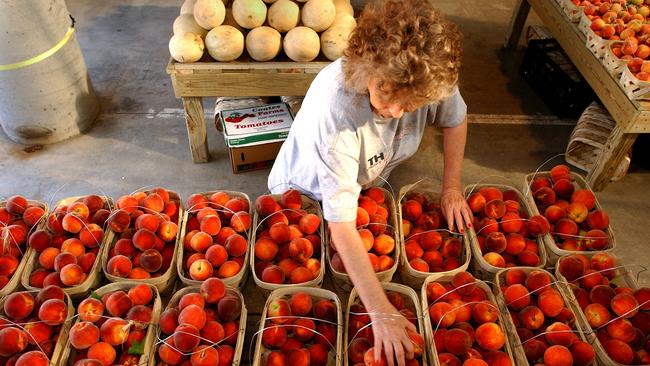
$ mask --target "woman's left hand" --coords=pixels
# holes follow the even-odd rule
[[[464,229],[463,222],[467,227],[471,227],[472,219],[473,216],[469,207],[461,191],[458,189],[448,188],[450,189],[443,189],[441,196],[441,208],[443,213],[447,220],[448,226],[450,231],[454,231],[454,225],[458,228],[457,232],[464,233]]]

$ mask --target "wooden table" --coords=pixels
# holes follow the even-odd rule
[[[531,6],[549,29],[580,72],[593,89],[617,123],[605,145],[604,151],[587,177],[588,182],[594,190],[601,191],[609,182],[623,158],[627,155],[639,133],[650,133],[650,103],[633,101],[629,99],[616,79],[610,74],[601,61],[594,56],[587,48],[585,37],[568,18],[555,0],[518,0],[514,12],[510,27],[510,34],[505,43],[506,48],[516,47]]]
[[[166,69],[171,78],[174,91],[176,97],[182,98],[191,154],[194,163],[200,163],[209,161],[209,154],[203,105],[202,101],[203,97],[233,96],[304,96],[309,86],[316,75],[321,69],[330,63],[329,61],[316,61],[301,63],[287,61],[269,62],[241,61],[225,63],[221,62],[199,62],[188,64],[179,63],[170,58]]]

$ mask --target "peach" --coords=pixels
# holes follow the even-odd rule
[[[586,319],[590,326],[594,329],[598,328],[602,326],[608,322],[611,318],[610,314],[606,307],[598,303],[593,303],[586,306],[583,310]]]
[[[525,272],[523,270],[519,269],[511,269],[506,272],[505,276],[505,280],[507,285],[520,284],[524,284],[527,276]]]
[[[440,250],[443,256],[448,259],[453,258],[459,258],[463,249],[463,245],[459,239],[455,237],[449,237],[444,240]]]
[[[383,234],[381,234],[374,238],[373,248],[376,253],[380,255],[389,254],[393,252],[395,245],[394,239],[390,236]]]
[[[183,355],[178,351],[174,342],[172,338],[167,338],[158,348],[158,355],[161,360],[166,363],[172,365],[180,365],[183,359]]]
[[[281,284],[285,283],[285,274],[282,269],[278,266],[274,265],[270,265],[262,271],[261,280],[268,283]]]
[[[545,337],[547,341],[550,345],[560,345],[569,348],[572,344],[578,340],[578,338],[571,328],[565,324],[560,322],[555,322],[547,327]]]
[[[225,296],[226,292],[225,284],[222,280],[215,278],[211,278],[206,280],[201,284],[200,293],[207,303],[212,304],[216,304]]]
[[[298,316],[306,316],[311,312],[312,308],[312,299],[310,295],[304,292],[295,292],[291,297],[289,301],[289,305],[291,310],[291,314]]]
[[[206,216],[200,220],[200,231],[204,232],[214,237],[220,231],[221,227],[221,221],[218,216]]]
[[[214,267],[218,267],[227,261],[228,257],[227,250],[223,246],[218,244],[214,244],[208,248],[206,252],[205,257]]]
[[[208,260],[204,259],[199,259],[194,262],[190,265],[189,273],[191,278],[198,281],[202,281],[212,277],[213,273],[213,269],[212,265]]]
[[[418,219],[422,213],[422,207],[420,203],[414,200],[407,200],[402,206],[402,214],[405,219],[412,221],[414,221]],[[375,205],[375,212],[376,210],[376,203]],[[485,204],[485,202],[482,203]]]
[[[566,211],[558,206],[556,205],[551,205],[546,208],[544,215],[548,220],[549,222],[553,224],[557,223],[560,219],[562,219],[566,217]]]
[[[465,330],[454,328],[455,329],[450,329],[446,332],[444,341],[445,349],[449,352],[455,355],[463,355],[467,353],[471,348],[472,344],[472,340],[469,334]]]
[[[603,284],[604,278],[602,274],[592,269],[587,269],[589,270],[585,270],[584,275],[579,279],[580,285],[585,289],[590,290],[595,286]]]
[[[5,210],[13,215],[22,215],[29,206],[29,204],[26,198],[20,195],[15,195],[8,198],[5,204]]]
[[[543,187],[549,187],[549,189],[552,185],[551,182],[548,178],[542,177],[538,177],[532,180],[530,187],[532,193]]]
[[[518,233],[524,226],[525,221],[521,219],[518,213],[508,212],[502,216],[501,221],[501,229],[506,233]]]
[[[151,273],[156,272],[162,267],[162,263],[163,259],[159,251],[155,249],[149,249],[141,253],[140,259],[140,266],[146,271]]]
[[[484,215],[492,219],[499,219],[504,216],[506,212],[506,208],[505,203],[499,199],[495,199],[487,202],[484,208]]]
[[[79,304],[78,309],[79,318],[83,321],[94,323],[100,319],[104,312],[104,306],[102,302],[94,298],[86,298]]]
[[[322,299],[313,304],[313,311],[314,317],[323,320],[333,322],[337,321],[337,312],[335,304],[331,300]]]
[[[125,210],[122,209],[112,212],[107,221],[109,225],[110,229],[117,233],[121,233],[125,231],[129,227],[130,221],[130,214]]]
[[[599,272],[609,279],[613,279],[616,274],[614,270],[608,270],[615,267],[616,263],[614,257],[608,253],[598,253],[592,256],[590,261],[587,261],[587,265],[591,264],[591,268]]]
[[[19,356],[16,361],[15,366],[48,366],[50,363],[48,356],[44,353],[40,351],[29,351]]]
[[[280,198],[280,202],[282,206],[287,209],[297,210],[302,207],[302,200],[301,195],[299,191],[294,189],[289,189],[282,194]]]
[[[505,266],[505,261],[503,257],[499,254],[495,252],[489,252],[484,255],[483,258],[488,264],[495,267],[499,267],[504,268]]]
[[[545,318],[543,313],[538,307],[534,306],[528,306],[520,311],[518,315],[520,321],[522,325],[528,329],[532,330],[539,329],[543,325]]]
[[[385,196],[384,192],[381,188],[375,187],[371,187],[361,194],[372,199],[376,202],[381,205],[385,202]]]
[[[597,285],[591,289],[589,294],[589,298],[592,303],[597,303],[601,304],[606,307],[609,307],[612,300],[615,296],[617,296],[613,288],[608,285]]]
[[[133,245],[138,249],[142,251],[153,248],[156,242],[156,237],[155,233],[146,229],[139,229],[134,235],[132,239]]]
[[[29,235],[28,241],[28,245],[37,252],[41,252],[48,248],[52,239],[51,234],[45,230],[38,230]]]
[[[166,334],[172,334],[178,325],[178,316],[180,312],[177,308],[170,308],[162,312],[159,321],[159,325],[162,332]]]
[[[302,216],[299,222],[299,227],[301,231],[305,234],[313,234],[317,231],[320,226],[320,218],[313,214],[309,214]]]
[[[86,321],[82,321],[75,324],[70,330],[69,336],[70,338],[70,342],[75,349],[80,350],[88,348],[99,341],[100,335],[100,330],[93,323]]]
[[[601,230],[595,229],[587,232],[585,236],[585,243],[586,247],[590,250],[601,250],[605,249],[608,245],[609,239],[608,235]]]
[[[78,239],[74,238],[70,238],[70,239],[65,240],[62,244],[60,249],[62,253],[65,252],[73,254],[75,257],[79,257],[85,253],[85,248],[83,243]]]
[[[609,219],[607,213],[600,209],[592,212],[587,215],[587,223],[591,229],[595,229],[604,230],[608,227],[609,223]]]
[[[218,303],[217,310],[219,315],[219,319],[224,322],[233,321],[239,319],[241,313],[242,305],[241,301],[239,297],[235,295],[230,294],[223,297]]]
[[[206,314],[203,309],[196,305],[192,304],[186,307],[180,311],[178,318],[178,324],[189,324],[194,326],[198,330],[202,329],[206,322]]]
[[[628,365],[632,364],[634,353],[631,347],[626,343],[616,339],[615,339],[605,341],[602,345],[609,357],[613,360],[619,363]]]
[[[637,301],[640,305],[640,310],[650,310],[650,288],[646,287],[642,287],[634,291],[633,295]],[[593,261],[593,256],[592,259]]]
[[[438,250],[442,244],[442,238],[441,234],[435,231],[429,231],[421,233],[418,237],[418,241],[423,250]]]
[[[570,180],[566,179],[561,179],[557,181],[556,181],[554,185],[553,184],[553,189],[557,196],[563,198],[569,199],[572,195],[574,192],[575,188],[573,184]]]
[[[379,206],[375,201],[370,198],[366,197],[361,197],[358,201],[358,207],[366,212],[368,216],[376,214]],[[422,208],[420,205],[420,212],[418,215],[417,211],[417,207],[414,208],[416,211],[413,212],[414,215],[419,217],[419,216],[422,212]],[[417,217],[416,218],[411,220],[415,220]]]
[[[229,255],[233,257],[239,257],[245,255],[247,248],[247,240],[242,236],[238,234],[233,234],[226,239],[224,246]]]
[[[308,269],[305,267],[300,266],[293,270],[290,275],[289,278],[290,283],[295,284],[302,283],[310,281],[314,278],[312,272]]]
[[[528,290],[523,285],[519,284],[514,284],[507,287],[503,293],[508,308],[515,310],[520,310],[526,307],[530,304],[530,296]]]
[[[480,347],[486,350],[491,351],[495,351],[500,349],[504,346],[505,342],[505,335],[503,331],[500,326],[496,324],[491,322],[487,322],[480,325],[476,330],[475,336],[476,340]]]
[[[540,293],[537,300],[538,306],[545,316],[552,318],[558,316],[564,306],[564,302],[559,292],[553,289],[548,289],[550,290]]]
[[[530,217],[526,225],[526,228],[529,234],[533,236],[542,236],[548,234],[550,230],[550,225],[548,221],[544,216],[539,215],[535,215]]]
[[[27,292],[19,292],[8,295],[4,303],[4,311],[6,315],[13,319],[20,320],[27,318],[32,312],[35,304],[35,300],[31,294]]]
[[[290,241],[291,231],[288,225],[284,222],[280,222],[275,224],[269,228],[269,232],[270,238],[274,241],[278,243],[284,243]]]
[[[304,238],[297,238],[292,240],[289,244],[289,252],[291,257],[296,260],[300,262],[304,262],[313,255],[314,252],[312,243],[308,240]]]
[[[23,213],[22,217],[23,221],[27,226],[32,227],[43,217],[45,212],[44,212],[43,208],[36,206],[31,206],[26,209]]]
[[[587,366],[592,364],[595,359],[595,352],[592,346],[588,343],[580,340],[576,340],[573,344],[570,349],[573,359],[574,365],[579,366]]]
[[[137,305],[128,310],[125,319],[133,323],[133,328],[137,330],[144,330],[151,321],[152,317],[152,311],[149,307],[142,305]]]
[[[562,164],[553,167],[550,171],[550,175],[551,179],[555,182],[559,181],[561,179],[565,179],[570,180],[571,178],[569,166]]]
[[[555,192],[552,188],[546,187],[542,187],[534,192],[534,199],[538,206],[542,206],[544,207],[552,205],[556,200],[556,196]]]
[[[287,339],[287,333],[285,328],[276,325],[269,326],[271,327],[266,327],[262,333],[262,342],[265,347],[273,349],[278,349],[283,346]]]
[[[486,218],[481,219],[481,220],[478,225],[478,230],[477,234],[482,234],[480,235],[486,236],[492,232],[496,232],[499,231],[499,225],[497,221],[486,217]]]
[[[249,213],[244,211],[239,211],[234,214],[231,219],[231,228],[235,231],[239,233],[246,232],[250,228],[251,222],[251,218]]]
[[[214,348],[208,345],[201,345],[193,351],[191,355],[190,360],[192,366],[208,366],[217,365],[219,361],[219,356],[218,351]]]
[[[181,323],[175,330],[173,336],[174,343],[179,351],[183,353],[188,353],[193,351],[199,345],[200,341],[200,334],[198,330],[194,325]]]
[[[157,193],[149,193],[143,201],[143,206],[150,212],[158,212],[156,213],[162,212],[165,206],[165,203],[162,197]]]
[[[543,357],[545,366],[569,366],[573,365],[573,358],[571,353],[566,347],[559,345],[552,345],[545,350]]]
[[[163,241],[168,242],[175,240],[178,232],[178,227],[176,223],[169,221],[165,221],[160,224],[157,231],[157,234]]]
[[[471,210],[475,213],[480,213],[484,211],[485,206],[487,202],[485,196],[478,192],[474,192],[468,197],[467,202]]]
[[[618,316],[626,319],[634,317],[638,312],[638,303],[635,297],[629,294],[622,293],[614,296],[611,301],[611,308],[614,313]]]
[[[217,276],[220,278],[227,278],[232,277],[239,273],[240,269],[241,271],[242,264],[236,260],[239,259],[243,259],[243,257],[238,257],[226,262],[218,269]]]
[[[366,365],[379,366],[387,366],[388,364],[385,353],[383,352],[380,353],[380,357],[378,360],[375,356],[375,347],[371,347],[365,352],[364,357],[364,364]]]
[[[132,268],[132,263],[129,258],[123,255],[117,255],[109,259],[106,266],[106,271],[110,274],[114,276],[121,277],[127,277],[130,272],[131,272]]]
[[[124,291],[116,291],[108,296],[105,302],[106,310],[110,315],[117,317],[123,317],[133,305],[132,301]]]
[[[431,321],[435,328],[441,327],[446,328],[452,325],[455,321],[455,312],[453,312],[453,307],[449,303],[445,302],[438,302],[429,307],[429,314]]]
[[[41,267],[51,270],[54,269],[54,262],[60,251],[59,249],[53,247],[49,247],[42,251],[39,256],[38,260]]]
[[[60,278],[62,283],[67,286],[74,286],[78,285],[82,283],[86,277],[84,273],[82,268],[76,264],[67,264],[61,269],[60,274]]]
[[[545,272],[538,270],[534,270],[529,273],[526,280],[526,287],[532,292],[536,292],[541,293],[545,289],[549,287],[551,283],[551,277]]]
[[[596,198],[592,191],[588,189],[581,189],[576,191],[572,194],[570,202],[579,202],[583,204],[587,209],[587,211],[592,210],[595,206]]]
[[[499,232],[494,232],[487,235],[485,242],[485,248],[489,251],[499,253],[503,252],[507,246],[507,240],[503,233]]]
[[[190,305],[195,305],[202,309],[206,308],[205,307],[205,300],[203,296],[199,293],[188,293],[181,297],[180,302],[179,300],[178,306],[179,310],[183,310],[186,307]]]
[[[47,300],[51,299],[55,299],[64,300],[65,298],[65,293],[60,287],[56,286],[48,286],[41,289],[38,293],[35,300],[38,308],[40,305]]]
[[[153,232],[156,232],[160,224],[160,219],[156,216],[152,214],[140,214],[135,221],[135,227],[137,230],[142,229],[146,229]]]
[[[256,198],[255,203],[255,208],[259,215],[263,216],[267,216],[276,211],[276,206],[277,204],[274,198],[270,195],[263,195]]]
[[[364,209],[360,207],[357,208],[356,222],[356,226],[357,228],[362,227],[364,227],[368,225],[370,221],[370,218],[367,211]]]
[[[526,244],[524,237],[519,234],[515,233],[510,233],[506,238],[506,242],[505,253],[512,255],[517,255],[525,250]]]
[[[584,271],[584,264],[577,256],[571,255],[570,256],[564,257],[560,259],[558,267],[559,272],[569,281],[573,281],[577,279],[583,275]]]

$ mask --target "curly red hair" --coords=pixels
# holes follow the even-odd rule
[[[449,96],[458,82],[461,62],[462,36],[456,25],[446,20],[431,4],[429,0],[376,0],[366,5],[357,21],[357,26],[352,33],[342,60],[346,87],[360,93],[367,93],[369,80],[377,78],[382,100],[400,102],[408,109],[428,103],[435,103]]]

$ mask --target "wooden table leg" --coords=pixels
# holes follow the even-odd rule
[[[191,154],[194,163],[201,163],[208,162],[209,158],[209,154],[205,120],[201,97],[182,97],[185,113],[186,125],[187,129]]]
[[[610,181],[619,166],[631,148],[638,134],[627,134],[622,132],[618,125],[613,130],[604,147],[604,149],[596,164],[587,177],[588,184],[596,191],[600,191],[604,189]]]
[[[530,10],[530,5],[527,0],[518,0],[513,11],[513,14],[509,28],[510,32],[506,39],[504,44],[504,48],[509,49],[517,48],[516,47],[521,36],[521,34]]]

